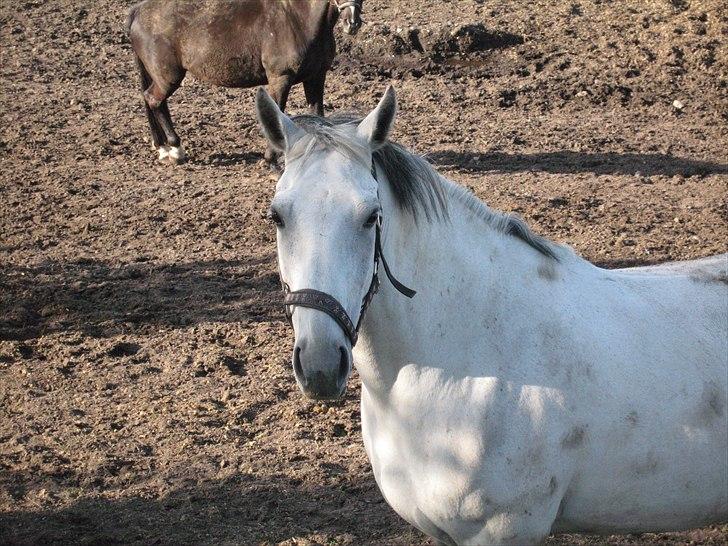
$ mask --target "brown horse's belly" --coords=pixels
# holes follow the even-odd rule
[[[245,88],[263,85],[268,83],[265,72],[261,66],[254,69],[248,69],[242,59],[233,57],[215,64],[205,64],[188,68],[189,72],[198,79],[212,85],[231,88]]]
[[[266,73],[262,64],[259,48],[254,44],[226,44],[212,36],[205,40],[197,40],[196,43],[186,44],[182,48],[182,63],[185,69],[198,79],[215,86],[242,88],[260,85],[267,83]]]

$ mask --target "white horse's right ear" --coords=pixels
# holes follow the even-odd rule
[[[263,87],[259,87],[256,96],[256,113],[259,125],[264,135],[271,145],[276,151],[285,153],[289,151],[293,145],[304,133],[289,117],[282,112],[276,103],[268,94]]]
[[[376,108],[368,115],[364,119],[357,127],[357,135],[364,140],[369,143],[371,150],[374,151],[386,143],[389,134],[393,126],[397,111],[397,101],[394,89],[390,84],[387,88],[382,98]]]

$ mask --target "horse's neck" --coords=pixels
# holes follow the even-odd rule
[[[429,222],[422,217],[416,224],[408,212],[399,211],[384,183],[381,189],[384,214],[383,251],[394,276],[418,292],[411,301],[396,291],[381,271],[381,287],[364,322],[360,344],[357,348],[357,368],[368,390],[387,390],[393,383],[403,365],[429,365],[447,370],[447,366],[467,365],[457,359],[475,345],[498,351],[497,339],[479,341],[491,334],[488,324],[508,325],[516,311],[512,304],[522,301],[526,292],[544,308],[552,291],[549,285],[555,275],[566,275],[569,268],[545,256],[516,237],[501,232],[481,218],[457,197],[447,195],[450,220]],[[470,337],[477,333],[478,341]]]
[[[329,0],[323,0],[317,3],[313,9],[313,27],[316,32],[333,32],[333,29],[339,18],[339,13],[334,3]]]
[[[340,16],[339,10],[333,2],[327,0],[326,5],[324,11],[326,18],[326,22],[328,30],[332,32],[334,27],[338,21]]]
[[[285,18],[293,21],[293,28],[295,28],[309,39],[324,33],[331,33],[338,19],[338,11],[334,4],[328,0],[315,0],[306,5],[297,2],[297,1],[282,5],[284,11],[279,13],[283,13]]]

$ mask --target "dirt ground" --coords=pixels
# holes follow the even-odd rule
[[[151,145],[123,18],[132,1],[21,0],[0,6],[0,544],[430,544],[427,538],[397,517],[383,500],[375,484],[361,441],[356,379],[341,403],[316,404],[301,397],[288,364],[293,336],[283,317],[275,262],[274,231],[263,219],[275,182],[261,161],[264,144],[253,119],[253,90],[208,89],[189,78],[171,101],[172,114],[192,160],[180,167],[157,164]],[[600,266],[613,267],[701,257],[728,250],[728,111],[728,7],[723,0],[574,0],[569,2],[468,0],[365,1],[365,26],[356,38],[340,37],[337,64],[327,84],[327,109],[372,108],[388,81],[395,83],[402,106],[394,138],[428,157],[444,174],[470,188],[494,208],[520,213],[540,234],[569,245]],[[556,535],[548,544],[726,544],[728,524],[689,532],[605,537]],[[303,111],[303,91],[296,87],[288,110]]]

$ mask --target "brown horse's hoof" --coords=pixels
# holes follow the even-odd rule
[[[178,165],[184,163],[187,159],[186,154],[181,146],[177,147],[167,146],[161,146],[158,150],[158,158],[160,162],[167,163],[174,165]]]
[[[187,162],[187,156],[183,148],[180,146],[178,147],[170,147],[169,154],[168,158],[170,163],[177,165]]]
[[[277,165],[278,162],[282,155],[281,153],[275,150],[270,146],[265,149],[264,158],[266,162],[272,165]]]

